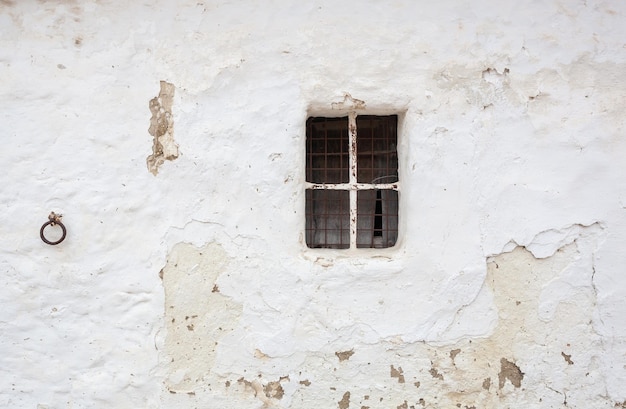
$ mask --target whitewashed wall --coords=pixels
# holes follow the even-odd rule
[[[10,408],[518,408],[626,408],[626,140],[624,136],[626,94],[626,3],[619,1],[221,1],[4,1],[0,1],[0,164],[0,406]],[[336,115],[354,109],[354,99],[365,102],[363,113],[400,113],[401,239],[395,249],[346,252],[311,250],[304,245],[304,125],[308,115]],[[39,239],[39,229],[51,210],[62,214],[69,236],[59,246],[48,246]],[[149,171],[146,160],[152,153],[157,119],[165,119],[164,148],[172,159]],[[160,94],[162,80],[165,91],[154,107],[154,119],[148,103]]]

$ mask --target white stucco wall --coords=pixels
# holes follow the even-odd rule
[[[626,3],[619,1],[272,1],[4,1],[0,1],[0,125],[2,133],[0,185],[0,406],[10,408],[468,408],[626,408],[626,140],[623,135],[626,100]],[[401,238],[394,249],[347,251],[311,250],[304,245],[304,127],[307,115],[337,115],[355,108],[349,96],[366,104],[360,113],[399,113]],[[69,236],[57,247],[43,244],[38,232],[51,210],[62,214]],[[163,147],[172,160],[147,168],[159,117],[167,130]]]

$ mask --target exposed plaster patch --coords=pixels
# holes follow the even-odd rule
[[[392,364],[390,367],[390,375],[392,378],[396,378],[398,379],[398,383],[404,383],[405,381],[402,368],[401,367],[395,368]]]
[[[232,331],[241,314],[242,306],[221,293],[212,291],[219,275],[228,264],[227,253],[218,244],[209,244],[200,248],[184,243],[180,243],[174,247],[162,272],[165,295],[165,321],[166,325],[165,354],[168,361],[166,387],[171,391],[187,391],[199,386],[198,382],[208,375],[213,365],[216,350],[222,337]]]
[[[174,160],[179,156],[178,145],[174,140],[174,127],[172,112],[172,108],[175,89],[174,85],[165,81],[160,81],[160,91],[158,96],[150,100],[149,107],[152,114],[150,121],[149,133],[153,136],[153,154],[147,157],[147,166],[149,171],[155,175],[157,175],[159,167],[167,160]]]
[[[454,361],[456,357],[461,351],[462,350],[458,348],[450,351],[450,357],[454,365]]]
[[[347,360],[354,354],[354,350],[348,350],[350,351],[336,352],[335,353],[335,354],[339,359],[340,362]]]
[[[345,392],[342,398],[338,403],[338,405],[339,409],[345,409],[349,408],[350,402],[350,397],[351,393],[348,391],[346,392]]]
[[[433,366],[432,365],[429,371],[430,374],[433,378],[441,380],[444,380],[444,378],[442,374]]]
[[[501,369],[498,375],[499,381],[499,388],[502,389],[507,379],[517,388],[521,387],[521,382],[524,377],[524,373],[520,369],[515,363],[511,362],[504,358],[501,358],[500,362],[501,366]]]
[[[586,298],[577,293],[559,296],[550,316],[541,320],[541,294],[556,283],[569,277],[566,273],[575,266],[576,278],[582,283],[580,288],[591,293],[592,266],[585,264],[592,255],[580,256],[595,251],[596,236],[603,231],[597,227],[571,228],[580,235],[576,236],[568,229],[552,237],[565,246],[556,250],[551,257],[537,258],[522,246],[490,258],[482,291],[491,293],[498,320],[492,334],[485,338],[464,338],[447,345],[431,345],[424,343],[385,342],[359,347],[359,354],[354,354],[354,350],[338,351],[333,354],[345,365],[335,366],[328,354],[308,353],[294,373],[316,374],[314,383],[303,377],[287,384],[284,377],[276,381],[246,380],[245,372],[237,384],[254,393],[255,399],[261,400],[264,406],[301,407],[293,403],[313,401],[349,408],[351,396],[372,396],[365,406],[375,409],[397,405],[406,400],[408,407],[477,407],[493,409],[509,405],[520,399],[528,400],[539,393],[547,403],[551,398],[544,393],[554,387],[540,383],[566,357],[538,344],[537,340],[552,339],[548,344],[561,343],[576,352],[576,348],[592,349],[597,337],[590,323],[594,299],[591,295]],[[218,272],[224,269],[229,260],[221,247],[214,245],[199,249],[188,245],[178,245],[164,270],[164,286],[172,288],[167,276],[186,277],[190,272],[203,271],[202,277],[209,277],[202,292],[188,293],[184,303],[191,305],[202,304],[205,297],[219,297],[209,304],[217,307],[206,312],[191,310],[172,318],[171,325],[182,325],[181,336],[198,333],[202,321],[214,319],[232,327],[241,312],[241,306],[235,303],[218,307],[215,303],[230,299],[215,290]],[[194,348],[206,342],[198,338],[192,343],[181,338],[187,345],[174,347],[182,357],[192,359],[174,370],[170,380],[181,381],[178,396],[193,390],[199,397],[198,388],[205,388],[205,397],[217,392],[206,384],[224,384],[220,374],[212,373],[210,361],[202,362],[204,355],[193,355]],[[553,386],[561,390],[572,390],[589,379],[583,373],[597,373],[592,362],[581,362],[567,372],[566,383]],[[258,350],[251,350],[252,358],[268,369],[283,364],[283,359],[267,355]],[[204,368],[192,377],[179,372],[200,366]],[[547,365],[527,367],[528,363],[540,356]],[[231,321],[219,317],[232,308],[236,311]],[[338,396],[327,393],[341,389],[348,390],[338,402]],[[188,289],[196,285],[195,280],[178,283]],[[569,345],[570,338],[579,340],[577,345]],[[498,388],[491,387],[497,376]],[[219,343],[219,332],[212,337]],[[531,356],[526,352],[531,345],[533,349]],[[365,402],[351,402],[358,407]],[[386,392],[381,394],[381,381]],[[178,270],[174,275],[169,269]],[[563,304],[573,302],[573,306]]]
[[[279,382],[270,382],[264,386],[260,381],[256,380],[249,381],[242,377],[243,378],[238,379],[238,384],[244,385],[244,390],[251,390],[256,398],[260,400],[263,404],[263,408],[275,407],[275,399],[283,399],[284,391]]]
[[[314,399],[326,385],[344,385],[354,394],[372,396],[372,401],[366,405],[376,409],[389,407],[388,403],[374,404],[379,398],[390,397],[417,407],[450,407],[495,409],[514,406],[514,402],[529,401],[541,396],[547,406],[561,404],[563,397],[551,397],[544,379],[551,379],[552,370],[564,359],[549,346],[558,343],[566,344],[568,339],[578,339],[578,343],[568,348],[584,350],[593,350],[598,339],[591,324],[593,297],[586,298],[574,293],[556,306],[554,315],[548,320],[540,319],[541,294],[570,267],[587,265],[579,253],[593,251],[598,231],[581,229],[580,236],[554,253],[551,257],[539,259],[522,246],[489,259],[483,291],[491,292],[499,320],[490,336],[483,338],[465,338],[448,345],[381,343],[380,347],[360,348],[358,356],[353,357],[348,365],[326,378],[318,378],[314,387],[297,391],[298,399],[304,401]],[[575,390],[579,394],[597,394],[596,382],[584,373],[597,373],[594,362],[585,362],[558,380],[559,389]],[[300,367],[309,372],[326,364],[321,358],[311,358]],[[577,278],[582,282],[591,280],[592,268],[577,271]],[[384,370],[391,375],[390,380],[381,387],[379,379]],[[349,370],[363,365],[368,369],[361,374]],[[386,357],[394,359],[394,365],[384,365],[380,362]],[[527,366],[539,360],[545,364]],[[401,378],[405,378],[408,384],[399,382]],[[581,289],[591,291],[589,285]],[[579,304],[564,305],[573,301]],[[556,378],[550,382],[556,385]],[[494,389],[494,379],[498,380]]]
[[[561,352],[561,354],[566,362],[569,364],[567,365],[573,365],[574,363],[571,359],[571,357],[572,355],[565,354],[564,352]]]
[[[280,383],[280,381],[271,381],[273,382],[268,382],[264,387],[263,389],[266,397],[268,398],[277,399],[279,400],[283,398],[284,394],[284,390]]]
[[[354,98],[348,93],[344,93],[343,101],[337,102],[332,102],[331,106],[333,110],[352,110],[365,109],[366,107],[365,101],[358,99]]]

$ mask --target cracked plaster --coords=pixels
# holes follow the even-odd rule
[[[463,337],[445,342],[404,342],[400,339],[382,338],[374,342],[356,341],[349,351],[300,350],[281,356],[270,356],[257,350],[252,361],[241,359],[238,365],[232,357],[236,346],[218,346],[215,350],[219,362],[205,366],[204,377],[195,383],[194,395],[200,402],[218,394],[231,399],[241,399],[238,404],[251,406],[256,398],[266,407],[313,407],[317,405],[347,407],[352,403],[372,408],[400,407],[404,404],[429,408],[456,406],[494,408],[506,407],[523,402],[541,407],[551,407],[562,402],[590,402],[596,407],[612,407],[613,402],[606,393],[604,376],[599,369],[602,339],[592,326],[595,296],[589,283],[593,275],[592,258],[604,231],[592,225],[581,230],[575,240],[567,241],[549,257],[537,258],[523,246],[490,258],[482,292],[490,293],[497,316],[495,328],[480,337]],[[198,265],[213,266],[210,252],[188,245],[177,247],[177,254],[194,252],[196,256],[190,262],[195,272]],[[572,289],[555,302],[553,285],[559,282],[567,283]],[[483,317],[464,315],[456,318],[455,326],[479,320]],[[261,394],[263,388],[276,388],[276,381],[271,378],[281,379],[279,395]],[[239,356],[250,354],[245,350],[257,344],[250,339],[240,344]],[[188,367],[195,368],[194,359],[201,363],[204,355],[191,353]],[[208,310],[197,319],[206,322],[219,317]],[[247,372],[256,360],[259,376],[252,376]],[[546,303],[552,303],[553,310],[549,318],[545,318]],[[245,311],[238,319],[239,326],[247,327]],[[186,275],[186,268],[176,268],[173,273]],[[230,318],[217,322],[233,327]],[[274,318],[289,326],[282,316],[277,314]],[[166,356],[170,357],[172,349],[166,347]],[[223,338],[225,344],[237,338]],[[200,274],[201,277],[216,277],[211,274]],[[172,351],[182,351],[178,344]],[[254,381],[240,381],[250,376]],[[224,268],[221,274],[228,274],[228,268]]]
[[[419,5],[315,1],[309,4],[212,1],[132,2],[120,8],[109,2],[34,2],[1,1],[0,73],[4,131],[0,202],[2,210],[0,312],[0,407],[292,408],[581,407],[608,408],[625,406],[626,352],[624,249],[626,243],[624,109],[626,54],[625,5],[615,2],[463,2],[448,0]],[[396,249],[347,252],[308,250],[303,243],[303,131],[307,115],[340,115],[353,108],[368,113],[399,113],[401,235]],[[45,246],[35,234],[51,210],[63,214],[69,236],[60,246]],[[151,175],[144,167],[151,140],[171,135],[176,123],[176,140],[169,138],[172,160]],[[147,109],[160,82],[164,96]]]

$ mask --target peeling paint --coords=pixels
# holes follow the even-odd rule
[[[541,293],[567,276],[568,269],[584,266],[590,254],[582,255],[598,237],[602,237],[602,230],[592,226],[581,230],[573,238],[569,233],[561,234],[557,241],[564,246],[540,259],[524,248],[519,247],[489,258],[483,292],[491,293],[498,313],[497,325],[488,337],[459,340],[449,345],[430,345],[426,343],[395,344],[390,353],[386,342],[360,347],[357,355],[353,349],[333,352],[341,366],[331,365],[329,358],[312,353],[293,372],[310,374],[306,377],[281,376],[278,380],[264,381],[264,374],[253,380],[240,373],[239,382],[268,408],[280,401],[287,405],[299,400],[323,402],[324,391],[346,390],[334,402],[340,408],[348,408],[356,395],[365,397],[352,403],[374,409],[387,407],[386,401],[402,398],[394,407],[438,407],[443,406],[496,408],[518,399],[529,399],[530,394],[542,390],[540,382],[551,371],[555,361],[550,348],[543,347],[529,356],[526,351],[538,337],[571,337],[571,328],[576,328],[576,337],[594,343],[593,329],[589,325],[577,328],[568,324],[567,316],[589,321],[589,306],[581,301],[581,294],[572,294],[578,304],[577,310],[556,308],[554,320],[541,320]],[[194,391],[198,397],[201,383],[212,383],[223,376],[199,369],[195,374],[192,368],[209,368],[212,353],[190,354],[191,346],[198,343],[184,341],[183,334],[195,334],[201,327],[202,322],[219,322],[221,328],[235,328],[240,318],[241,306],[216,290],[219,272],[227,268],[229,258],[221,247],[213,244],[200,248],[181,243],[175,247],[163,272],[168,314],[168,340],[177,340],[176,345],[168,341],[168,353],[176,359],[168,366],[174,367],[179,360],[185,363],[170,375],[171,391]],[[377,385],[377,374],[385,359],[394,357],[395,363],[387,366],[388,382],[384,383],[386,392],[382,394]],[[256,348],[253,356],[269,368],[282,362]],[[185,297],[175,299],[168,293],[173,289],[195,289],[197,282],[190,277],[201,278],[203,291],[194,292],[184,291]],[[530,358],[535,359],[537,354],[551,364],[542,368],[535,365],[532,373],[523,369]],[[204,343],[219,342],[222,332],[205,333]],[[183,308],[194,307],[183,314],[173,314],[182,308],[177,303],[182,303]],[[563,352],[557,358],[567,360],[572,356]],[[593,362],[588,362],[585,371],[593,371]],[[498,378],[498,389],[491,388],[494,378]],[[585,273],[590,281],[593,272],[589,268]],[[575,376],[568,381],[575,384],[581,380]],[[588,295],[587,302],[594,300]]]
[[[454,365],[454,361],[456,357],[461,351],[462,350],[458,348],[450,351],[450,358]]]
[[[432,366],[429,371],[430,374],[433,378],[441,380],[444,380],[444,378],[442,374],[433,366]]]
[[[348,409],[350,405],[350,396],[352,394],[348,391],[346,392],[345,392],[338,404],[339,409]]]
[[[578,263],[576,255],[587,246],[583,242],[597,236],[597,232],[586,238],[566,244],[550,257],[538,259],[521,247],[489,259],[485,291],[492,292],[499,316],[498,325],[489,337],[461,340],[449,346],[424,345],[419,343],[393,347],[394,353],[406,357],[401,363],[387,366],[392,382],[385,384],[390,392],[381,394],[370,380],[376,373],[369,369],[364,377],[353,374],[342,379],[354,394],[359,393],[381,399],[392,396],[406,400],[408,406],[425,407],[477,407],[493,409],[500,408],[520,399],[528,401],[531,396],[543,396],[544,401],[552,401],[543,381],[550,374],[557,362],[551,348],[533,346],[536,339],[546,337],[581,337],[592,345],[597,337],[588,323],[590,307],[586,304],[578,305],[576,311],[569,309],[561,310],[553,321],[544,322],[539,319],[540,293],[565,271]],[[369,356],[368,361],[350,360],[348,364],[356,371],[363,364],[370,369],[374,357],[379,356],[381,361],[388,354],[377,348],[359,354]],[[529,375],[523,363],[539,357],[549,363],[544,367],[534,367],[534,373]],[[596,388],[577,376],[573,376],[567,381],[583,389]],[[576,328],[564,318],[573,314],[587,325]],[[327,382],[337,382],[341,380],[332,376],[325,380],[318,379],[320,389]],[[498,378],[498,389],[491,388],[493,378]],[[383,408],[388,406],[368,403],[368,407]],[[411,380],[411,388],[405,388],[404,379]],[[314,359],[303,367],[319,365]],[[592,370],[593,362],[588,362],[586,372]],[[528,356],[527,351],[531,345],[534,351]],[[580,345],[584,350],[590,346]],[[557,354],[562,363],[563,357]],[[589,269],[586,274],[591,277]]]
[[[348,93],[344,93],[343,101],[337,102],[332,102],[331,106],[333,110],[362,110],[366,108],[365,101],[358,99],[354,98]]]
[[[398,379],[398,383],[404,383],[405,381],[402,368],[400,367],[396,368],[395,369],[393,365],[391,365],[390,370],[390,375],[392,378],[396,378]]]
[[[502,389],[507,379],[517,388],[521,387],[521,381],[523,380],[524,376],[520,369],[515,363],[511,362],[504,358],[501,358],[500,362],[501,366],[501,369],[498,375],[499,381],[499,388]]]
[[[567,365],[573,365],[574,363],[571,359],[571,355],[566,354],[563,352],[561,352],[561,354],[566,362],[569,364]]]
[[[170,391],[186,391],[198,386],[198,383],[208,375],[208,369],[212,367],[216,351],[222,338],[234,328],[241,314],[242,307],[220,292],[212,292],[220,274],[227,265],[228,259],[224,250],[215,244],[198,247],[182,243],[175,246],[169,256],[167,263],[163,269],[163,285],[165,292],[165,319],[167,331],[163,358],[169,361],[166,385]]]
[[[1,406],[12,408],[102,407],[123,408],[311,409],[316,408],[423,409],[578,408],[612,409],[626,406],[626,325],[625,280],[626,184],[625,94],[626,84],[626,2],[503,1],[371,2],[315,2],[304,6],[283,0],[271,2],[130,2],[119,8],[105,2],[0,0],[2,104],[5,125],[0,201],[4,218],[0,238],[0,304]],[[342,116],[398,114],[399,240],[394,249],[334,251],[307,248],[304,242],[305,194],[305,121],[309,115]],[[76,240],[61,248],[48,248],[37,239],[37,217],[62,208]],[[359,144],[343,149],[348,156],[364,154]]]
[[[272,382],[268,382],[264,387],[264,392],[266,397],[281,400],[284,394],[284,391],[280,383],[281,382],[274,381]]]
[[[335,354],[338,358],[340,362],[343,361],[350,359],[350,357],[354,354],[354,350],[348,350],[350,351],[335,352]]]
[[[174,140],[174,125],[172,112],[172,108],[175,89],[174,85],[165,81],[160,81],[160,91],[158,96],[150,100],[149,107],[152,114],[150,121],[149,133],[153,136],[153,153],[147,157],[147,166],[149,171],[155,175],[157,175],[159,167],[167,160],[171,161],[179,157],[178,145]]]

